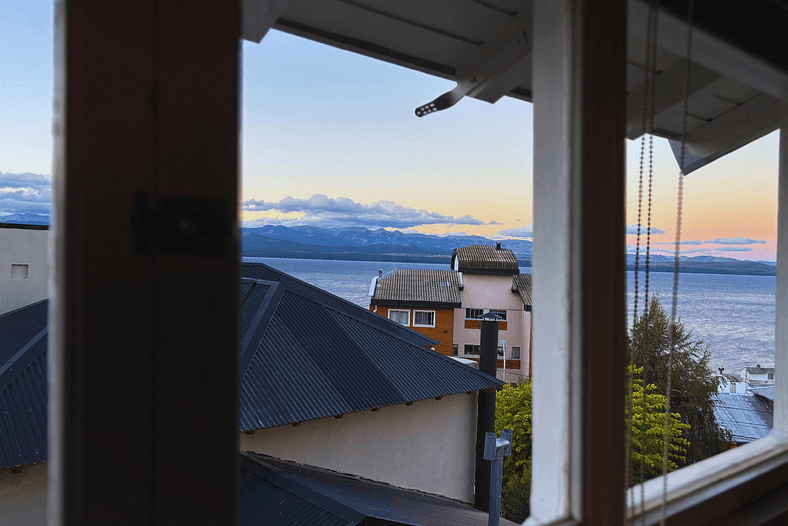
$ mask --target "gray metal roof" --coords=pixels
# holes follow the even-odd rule
[[[242,270],[245,277],[265,278],[266,300],[256,301],[253,287],[248,290],[242,319],[253,319],[242,338],[241,354],[242,370],[240,420],[241,432],[470,391],[489,389],[502,385],[500,381],[429,349],[436,342],[398,324],[262,264],[245,263]]]
[[[377,280],[373,296],[371,300],[371,304],[389,304],[393,305],[406,304],[417,304],[416,306],[431,306],[450,308],[457,308],[461,307],[460,288],[460,280],[457,272],[449,270],[433,270],[399,269],[392,273]]]
[[[483,273],[507,275],[519,274],[519,264],[512,250],[502,248],[498,249],[489,245],[470,245],[455,249],[452,254],[451,263],[452,269],[457,269],[462,272],[473,273]]]
[[[756,367],[747,367],[745,368],[748,374],[773,374],[774,372],[774,368]]]
[[[531,294],[532,288],[532,274],[525,274],[512,275],[512,292],[518,292],[523,303],[525,310],[531,310],[532,304]]]
[[[0,469],[33,464],[46,461],[48,452],[47,433],[48,394],[47,371],[47,332],[46,317],[48,302],[45,300],[0,316],[0,368]]]
[[[405,489],[353,476],[250,453],[241,453],[242,468],[240,513],[242,526],[269,524],[302,524],[306,526],[373,524],[439,526],[487,526],[489,516],[466,504],[443,497]],[[512,522],[502,519],[500,523],[505,526],[515,526]]]
[[[714,411],[715,417],[720,427],[727,430],[731,433],[732,441],[739,444],[752,442],[767,435],[773,426],[772,411],[767,402],[756,396],[721,393],[712,395],[715,403]]]
[[[774,385],[770,386],[755,388],[750,388],[748,391],[755,395],[761,397],[770,401],[774,403]]]

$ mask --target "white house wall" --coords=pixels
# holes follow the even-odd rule
[[[278,458],[352,474],[397,486],[445,496],[467,502],[473,502],[473,489],[477,396],[464,393],[445,397],[439,401],[432,399],[414,402],[411,406],[401,405],[386,407],[374,412],[368,410],[344,415],[342,419],[328,418],[306,422],[297,427],[289,425],[255,431],[253,435],[240,434],[240,449],[268,455]]]
[[[0,472],[0,526],[47,526],[47,463],[23,468],[22,474],[13,474],[8,470]]]
[[[7,228],[0,228],[0,314],[14,310],[47,298],[48,266],[48,230],[42,230]],[[19,277],[12,275],[12,265],[27,265],[27,279],[13,279]]]
[[[463,276],[464,289],[461,293],[462,308],[455,309],[454,330],[454,340],[458,345],[459,355],[463,356],[465,344],[480,344],[480,329],[465,329],[465,308],[486,309],[507,309],[507,330],[499,330],[499,340],[507,340],[507,359],[511,359],[511,347],[518,345],[521,349],[521,366],[514,376],[507,373],[506,381],[517,382],[520,377],[530,376],[528,369],[528,350],[530,342],[530,329],[531,313],[524,311],[520,294],[511,292],[512,276],[472,274],[465,272]],[[503,379],[502,369],[499,369],[498,378]]]

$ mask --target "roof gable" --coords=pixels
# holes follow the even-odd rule
[[[281,295],[264,306],[265,315],[259,315],[260,303],[250,290],[243,310],[255,310],[255,315],[244,312],[243,319],[253,318],[266,326],[249,324],[241,351],[242,370],[240,431],[247,431],[458,393],[496,388],[500,381],[431,350],[425,345],[434,345],[434,341],[360,307],[263,265],[244,264],[243,275],[265,276],[271,293],[275,283]]]
[[[519,264],[512,250],[500,248],[500,243],[495,247],[488,245],[471,245],[455,249],[452,254],[451,263],[452,269],[475,274],[489,274],[508,275],[519,274]]]
[[[388,275],[377,279],[371,302],[373,304],[413,304],[417,306],[431,306],[449,308],[460,308],[461,304],[460,289],[460,279],[456,271],[442,270],[398,269]]]

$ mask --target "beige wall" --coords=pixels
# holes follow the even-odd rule
[[[466,272],[463,276],[464,289],[461,293],[462,308],[455,309],[454,326],[454,342],[458,344],[460,357],[463,353],[465,344],[479,344],[481,329],[465,329],[465,308],[490,309],[507,309],[506,330],[499,330],[498,340],[507,340],[507,360],[511,359],[511,347],[516,346],[521,348],[520,368],[515,370],[508,368],[505,380],[509,382],[519,382],[524,377],[531,376],[528,367],[528,351],[530,343],[530,333],[531,313],[524,311],[520,294],[511,292],[512,276],[470,274]],[[503,379],[503,370],[499,367],[497,377]]]
[[[412,406],[400,405],[348,414],[339,420],[331,417],[303,423],[298,427],[288,425],[256,431],[253,435],[240,434],[241,450],[266,454],[274,457],[353,474],[394,485],[472,502],[476,427],[476,396],[463,393],[444,397],[440,402],[433,399],[415,402]]]
[[[16,309],[47,298],[48,266],[48,231],[10,228],[0,228],[0,314]],[[12,265],[28,265],[28,280],[18,280],[12,279]]]
[[[22,474],[13,474],[8,470],[0,472],[0,526],[46,526],[46,510],[47,492],[46,487],[47,463],[23,468]]]

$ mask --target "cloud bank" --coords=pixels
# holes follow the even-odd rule
[[[51,176],[31,173],[0,173],[0,212],[13,213],[26,213],[49,214],[51,199]]]
[[[242,202],[243,211],[277,211],[283,213],[303,213],[302,217],[296,219],[290,218],[269,218],[253,220],[246,223],[285,224],[313,224],[325,227],[344,227],[359,226],[369,228],[407,228],[422,225],[440,224],[455,225],[486,225],[483,221],[467,215],[460,217],[448,216],[433,212],[406,207],[391,201],[384,200],[369,204],[357,203],[350,199],[342,197],[330,198],[322,194],[316,194],[308,199],[302,199],[287,197],[277,202],[269,202],[252,199]]]
[[[499,236],[503,236],[525,238],[531,238],[533,235],[533,225],[532,223],[522,227],[513,228],[500,230],[498,233]]]
[[[626,225],[626,235],[637,235],[638,225]],[[651,226],[651,235],[662,234],[666,233],[662,230]],[[648,230],[645,225],[641,225],[641,235],[646,235]]]
[[[730,238],[717,238],[713,240],[707,240],[706,243],[717,244],[733,244],[737,245],[750,244],[764,244],[767,242],[764,240],[758,240],[749,238],[737,237],[732,237]]]

